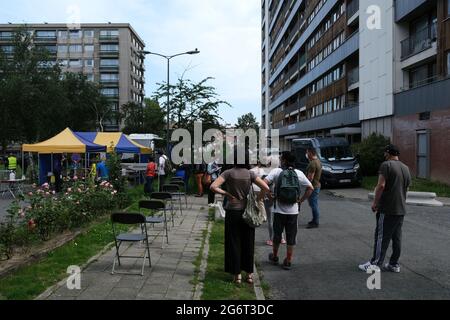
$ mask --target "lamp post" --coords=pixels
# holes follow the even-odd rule
[[[173,58],[184,55],[193,55],[198,54],[201,52],[197,49],[195,49],[195,50],[177,54],[173,55],[165,55],[153,52],[147,51],[140,51],[141,55],[155,55],[166,59],[167,61],[167,152],[169,157],[170,157],[169,153],[170,141],[170,62]]]

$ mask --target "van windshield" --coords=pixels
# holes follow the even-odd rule
[[[349,146],[330,146],[328,147],[324,147],[320,149],[321,153],[321,159],[323,160],[327,160],[331,162],[336,161],[352,161],[355,159],[353,155]]]

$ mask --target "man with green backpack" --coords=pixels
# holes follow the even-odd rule
[[[304,173],[294,168],[296,159],[294,155],[290,152],[284,152],[281,156],[281,162],[282,168],[273,169],[264,181],[269,185],[275,183],[275,191],[273,196],[274,200],[274,205],[273,209],[274,217],[273,226],[274,230],[273,251],[269,256],[269,260],[275,264],[279,263],[278,253],[282,238],[283,230],[286,234],[287,246],[287,256],[283,263],[283,268],[287,270],[291,269],[294,248],[297,242],[298,222],[298,218],[301,204],[308,199],[314,190],[313,186]],[[306,189],[305,194],[301,197],[302,191],[302,187]]]

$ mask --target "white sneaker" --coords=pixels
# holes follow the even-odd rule
[[[400,273],[401,272],[401,268],[400,265],[396,264],[398,265],[391,265],[388,263],[387,263],[384,268],[386,268],[384,269],[390,272],[396,273]]]
[[[380,271],[380,268],[378,266],[374,265],[369,261],[370,262],[364,263],[366,264],[359,265],[359,269],[362,271],[367,273],[368,270],[371,269],[376,271]]]

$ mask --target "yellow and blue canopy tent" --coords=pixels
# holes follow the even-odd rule
[[[125,153],[134,154],[138,154],[145,155],[152,154],[152,149],[148,148],[137,143],[132,140],[126,135],[122,133],[118,132],[109,133],[97,132],[76,132],[75,134],[81,138],[85,140],[93,143],[99,145],[106,146],[108,154],[114,152],[121,154]]]

